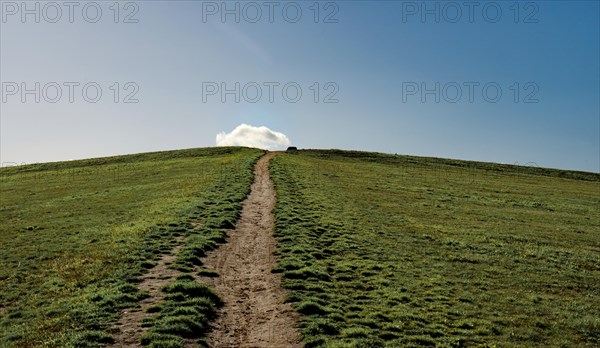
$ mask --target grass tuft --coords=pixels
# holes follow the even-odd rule
[[[161,289],[172,297],[167,296],[161,305],[158,315],[148,322],[149,329],[140,342],[147,346],[160,346],[165,339],[166,335],[169,335],[169,342],[173,341],[172,337],[191,339],[198,339],[204,336],[208,327],[208,321],[216,316],[216,308],[222,305],[222,300],[210,289],[204,284],[197,283],[191,275],[183,275]]]

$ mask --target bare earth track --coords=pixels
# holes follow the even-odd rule
[[[255,168],[255,177],[250,194],[243,203],[242,213],[235,229],[228,235],[228,242],[210,253],[203,260],[204,268],[218,272],[218,278],[198,277],[201,282],[206,283],[218,292],[225,304],[220,310],[206,341],[213,348],[245,347],[286,348],[302,347],[299,332],[296,325],[297,317],[289,304],[284,304],[285,292],[280,286],[280,276],[271,272],[276,263],[272,255],[276,245],[274,235],[274,217],[272,211],[275,205],[275,189],[268,170],[269,161],[277,153],[269,152],[258,161]],[[141,347],[140,338],[146,329],[141,327],[142,320],[153,315],[146,311],[150,306],[160,303],[165,295],[159,290],[182,272],[166,267],[174,261],[176,253],[180,248],[184,238],[178,238],[178,245],[168,254],[163,256],[154,267],[145,274],[139,287],[143,291],[148,291],[150,296],[140,302],[141,308],[124,312],[112,330],[117,333],[113,347]],[[186,347],[198,347],[192,340],[186,340]]]
[[[301,347],[295,316],[290,304],[284,304],[285,292],[280,286],[280,274],[270,273],[276,263],[272,253],[276,245],[274,235],[274,217],[272,211],[276,202],[274,185],[270,177],[268,166],[270,159],[277,154],[271,152],[260,158],[255,167],[255,177],[250,194],[243,203],[243,210],[235,230],[228,236],[228,242],[209,254],[204,261],[204,266],[219,273],[219,278],[201,278],[217,291],[226,303],[220,310],[206,341],[214,348],[231,347],[261,347],[276,348]]]
[[[112,347],[141,347],[140,339],[145,330],[141,325],[142,320],[153,315],[147,312],[148,308],[159,303],[164,296],[160,289],[174,279],[180,272],[176,270],[168,268],[169,264],[174,262],[177,253],[181,246],[183,238],[177,238],[178,244],[169,254],[163,256],[158,262],[156,266],[151,269],[142,277],[142,281],[139,286],[140,291],[147,291],[150,296],[140,302],[140,308],[123,312],[120,320],[116,324],[113,330],[119,332]]]

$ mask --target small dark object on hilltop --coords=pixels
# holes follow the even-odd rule
[[[291,146],[287,148],[286,152],[293,152],[298,151],[297,147],[293,146]]]

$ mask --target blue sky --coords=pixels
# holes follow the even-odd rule
[[[463,2],[362,1],[312,2],[274,2],[272,23],[267,2],[245,2],[159,1],[121,2],[117,13],[114,1],[76,2],[71,23],[68,8],[61,5],[62,17],[49,2],[28,2],[25,10],[19,2],[2,1],[0,34],[0,78],[2,85],[0,156],[3,163],[31,163],[214,145],[217,132],[229,132],[242,123],[265,127],[286,134],[293,144],[302,148],[339,148],[522,164],[533,162],[540,166],[600,172],[599,7],[598,1],[472,2],[472,18]],[[236,82],[248,87],[236,103],[234,94],[206,94],[208,84],[234,89]],[[231,13],[222,18],[222,5],[234,10],[239,6],[239,24]],[[35,103],[35,92],[23,95],[23,87],[33,90],[38,82],[40,102]],[[254,103],[246,101],[255,98],[257,84],[263,95]],[[297,87],[303,92],[300,100],[292,104]],[[123,103],[127,95],[134,92],[135,103]],[[56,99],[56,85],[63,94],[54,104],[46,101]],[[262,9],[262,17],[255,21],[255,5]],[[268,99],[269,83],[274,87],[273,102]],[[97,88],[103,92],[99,100],[92,104]],[[73,86],[73,103],[68,99],[69,83]],[[81,93],[85,84],[89,87],[86,101]],[[36,3],[40,22],[36,24]],[[295,19],[298,7],[303,13]]]

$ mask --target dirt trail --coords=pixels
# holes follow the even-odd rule
[[[156,266],[152,268],[142,277],[142,281],[139,285],[140,291],[148,291],[150,296],[140,302],[141,308],[131,310],[123,312],[121,318],[115,325],[111,331],[118,332],[114,337],[115,343],[110,347],[141,347],[140,338],[146,329],[141,327],[141,323],[144,318],[150,317],[155,314],[145,312],[148,308],[161,302],[164,297],[164,295],[160,289],[182,272],[166,267],[170,264],[174,262],[178,251],[182,247],[183,237],[177,238],[178,245],[168,254],[163,255],[158,261]]]
[[[221,295],[225,303],[224,307],[219,310],[219,316],[212,325],[212,330],[206,339],[212,348],[232,347],[257,347],[280,348],[301,347],[298,330],[296,324],[297,318],[290,304],[284,304],[285,292],[280,286],[280,275],[271,273],[276,261],[272,254],[276,244],[274,236],[274,216],[272,212],[276,202],[274,186],[269,173],[268,166],[270,159],[277,154],[271,152],[260,158],[255,168],[255,177],[250,194],[244,202],[241,217],[234,231],[228,236],[228,242],[209,254],[204,260],[204,267],[219,272],[218,278],[201,278]]]

